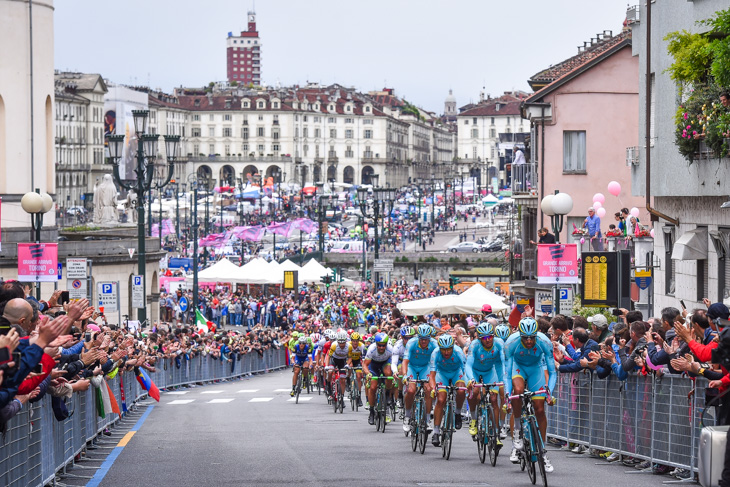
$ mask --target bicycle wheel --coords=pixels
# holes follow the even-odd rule
[[[530,419],[530,433],[533,440],[534,449],[534,454],[536,457],[536,461],[542,480],[543,487],[548,487],[547,477],[546,475],[544,459],[544,448],[542,442],[542,438],[538,426],[534,417]]]
[[[337,413],[339,405],[339,381],[337,381],[337,383],[332,385],[333,395],[332,402],[334,409],[334,413]]]
[[[532,439],[530,433],[525,434],[525,429],[523,424],[523,433],[524,453],[526,466],[530,480],[533,485],[536,483],[536,476],[535,463],[533,460]]]
[[[497,424],[495,421],[494,411],[491,406],[487,406],[486,410],[487,420],[487,435],[486,439],[490,458],[490,462],[493,467],[496,466],[497,457],[499,452],[497,445],[497,441],[498,437]]]
[[[380,431],[382,426],[383,421],[382,406],[382,394],[380,388],[378,388],[376,395],[375,413],[376,417],[376,431]]]
[[[428,423],[426,417],[428,413],[425,409],[425,402],[423,398],[421,398],[420,406],[421,412],[420,417],[420,421],[418,425],[419,446],[421,454],[424,454],[428,437]]]
[[[387,422],[388,409],[387,400],[388,402],[387,396],[387,392],[385,388],[384,383],[381,386],[381,407],[379,411],[381,420],[382,421],[381,432],[384,433]]]
[[[344,394],[341,390],[340,392],[339,411],[341,415],[344,411]]]
[[[444,416],[442,421],[441,436],[442,458],[446,458],[447,442],[447,435],[449,428],[449,421],[451,413],[451,407],[448,401],[444,410]]]
[[[295,389],[295,404],[298,404],[299,398],[301,391],[301,387],[302,377],[301,372],[298,377],[297,382]]]
[[[480,462],[484,464],[486,457],[486,448],[487,450],[486,433],[487,429],[485,412],[484,407],[480,404],[477,410],[477,445]]]
[[[359,389],[358,388],[355,392],[354,410],[356,413],[359,409],[359,404],[360,396],[361,394]]]

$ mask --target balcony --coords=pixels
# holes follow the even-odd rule
[[[336,164],[339,160],[337,156],[335,155],[329,155],[326,162]]]
[[[240,155],[242,156],[232,155],[223,156],[217,155],[190,155],[180,158],[175,162],[192,162],[196,163],[217,162],[240,162],[244,163],[257,162],[292,162],[292,157],[288,155],[272,156],[258,156]]]
[[[626,147],[626,166],[635,166],[639,165],[640,149],[638,146]]]
[[[537,168],[537,163],[531,163],[527,164],[511,164],[511,187],[513,195],[524,195],[537,197],[537,185],[538,181]]]
[[[626,17],[627,25],[629,25],[640,22],[640,7],[637,5],[628,8]]]
[[[392,163],[393,159],[391,158],[375,157],[363,157],[362,162],[362,164],[385,164]]]

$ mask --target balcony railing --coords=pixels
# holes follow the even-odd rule
[[[512,194],[536,194],[538,178],[537,175],[537,164],[533,163],[527,164],[511,164],[511,171]]]
[[[640,22],[640,7],[637,5],[634,6],[630,6],[627,10],[626,20],[628,25]]]
[[[638,165],[639,163],[640,149],[637,145],[632,147],[626,147],[626,165],[631,166]]]
[[[216,155],[190,155],[177,159],[180,161],[184,159],[190,162],[292,162],[292,157],[288,155],[269,156],[231,155],[224,156]]]

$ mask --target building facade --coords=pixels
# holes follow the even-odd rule
[[[57,195],[57,204],[59,208],[82,206],[87,199],[92,197],[94,185],[112,168],[105,163],[104,144],[104,97],[108,90],[104,81],[99,74],[91,74],[55,72],[55,160]]]
[[[261,42],[256,25],[256,13],[250,10],[247,15],[248,21],[247,30],[241,32],[239,36],[234,36],[229,32],[226,43],[227,77],[229,83],[233,85],[256,86],[261,86]]]
[[[670,32],[685,30],[696,34],[710,29],[699,22],[714,17],[716,11],[728,9],[727,2],[720,0],[698,2],[668,1],[651,3],[651,62],[649,69],[651,93],[646,93],[648,11],[645,4],[630,8],[627,15],[634,38],[633,53],[638,58],[640,75],[639,91],[638,146],[631,164],[634,195],[646,197],[646,123],[649,116],[650,195],[653,200],[655,238],[654,243],[654,315],[665,306],[677,306],[681,298],[689,309],[702,306],[702,298],[709,298],[712,302],[727,301],[730,297],[730,213],[721,207],[730,192],[726,183],[730,177],[730,159],[726,154],[720,158],[702,149],[692,164],[682,156],[674,142],[676,129],[675,116],[681,100],[680,88],[666,70],[674,61],[667,51],[667,43],[663,38]],[[698,252],[686,252],[687,243],[696,248]]]

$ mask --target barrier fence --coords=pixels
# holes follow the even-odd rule
[[[701,428],[700,417],[705,406],[705,391],[708,381],[703,378],[690,379],[682,376],[640,376],[632,375],[623,382],[612,376],[606,379],[599,379],[588,373],[570,374],[560,374],[553,394],[558,400],[556,407],[546,407],[548,422],[548,436],[569,442],[604,451],[608,451],[665,465],[697,471],[697,450]],[[706,424],[714,424],[717,412],[713,406],[705,415]]]
[[[112,413],[103,418],[97,413],[96,390],[92,385],[87,391],[73,394],[72,398],[66,401],[71,416],[62,422],[55,420],[50,397],[44,397],[40,402],[26,404],[20,412],[7,423],[5,439],[0,443],[0,486],[42,486],[54,481],[56,473],[74,462],[74,457],[88,446],[104,429],[120,420],[120,416]],[[252,373],[265,372],[285,366],[285,350],[264,350],[261,356],[257,352],[248,353],[232,364],[208,357],[195,357],[189,360],[167,359],[159,360],[156,366],[156,372],[148,374],[159,389],[194,383],[233,378]],[[127,407],[133,410],[138,401],[147,395],[136,379],[135,374],[130,370],[107,381],[121,409],[123,387]]]

